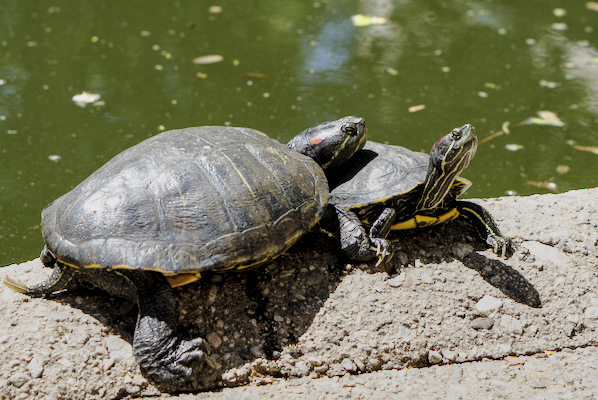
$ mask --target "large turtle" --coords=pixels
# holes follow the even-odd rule
[[[472,183],[468,180],[458,176],[468,165],[477,148],[477,140],[474,127],[467,123],[439,139],[433,146],[430,154],[415,152],[402,147],[368,141],[362,150],[356,154],[346,166],[327,172],[331,188],[330,201],[335,207],[338,220],[333,227],[340,228],[341,247],[350,258],[357,260],[368,260],[378,256],[378,263],[392,258],[392,247],[385,238],[390,231],[430,226],[454,219],[461,216],[468,219],[486,242],[497,254],[506,255],[512,251],[512,241],[501,233],[488,211],[478,204],[457,199]]]
[[[202,272],[252,268],[270,261],[284,252],[318,222],[327,205],[329,190],[322,167],[330,167],[343,163],[363,146],[367,132],[362,118],[346,117],[313,127],[301,133],[286,146],[253,129],[232,127],[207,126],[168,131],[148,139],[120,153],[72,190],[48,205],[43,211],[41,228],[46,245],[40,256],[43,264],[54,269],[47,281],[29,287],[13,278],[5,278],[5,284],[13,290],[35,296],[41,296],[89,283],[114,295],[137,301],[139,311],[133,342],[134,354],[142,370],[153,382],[170,391],[194,389],[211,368],[208,346],[202,338],[189,338],[177,325],[172,287],[198,279]]]

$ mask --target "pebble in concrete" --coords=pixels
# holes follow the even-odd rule
[[[491,318],[487,318],[479,317],[481,318],[477,318],[470,322],[470,327],[477,330],[487,329],[491,329],[492,328],[494,324],[494,320]]]
[[[495,297],[489,295],[485,295],[476,303],[475,307],[481,316],[486,317],[491,317],[495,315],[501,308],[503,304],[501,300]]]

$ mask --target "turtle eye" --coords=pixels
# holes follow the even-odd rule
[[[357,134],[357,130],[354,124],[346,124],[341,127],[341,131],[348,135],[353,136]]]
[[[452,131],[452,136],[454,140],[459,140],[462,136],[462,132],[459,130],[456,130]]]

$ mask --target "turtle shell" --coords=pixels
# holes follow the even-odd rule
[[[346,208],[360,208],[370,206],[374,204],[382,204],[392,199],[396,203],[400,201],[411,203],[418,202],[428,170],[430,157],[427,153],[415,152],[404,147],[368,141],[362,150],[353,157],[348,165],[328,174],[331,191],[330,196],[330,203]],[[453,184],[453,192],[458,195],[464,192],[469,186],[470,182],[463,178],[458,177]]]
[[[322,169],[310,158],[288,148],[258,131],[246,128],[204,126],[164,132],[146,140],[120,153],[72,190],[47,206],[42,213],[42,232],[47,246],[60,262],[74,267],[87,268],[124,268],[160,271],[166,275],[257,266],[278,256],[293,244],[319,220],[328,202],[328,184]]]

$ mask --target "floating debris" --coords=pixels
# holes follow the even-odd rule
[[[523,149],[524,147],[523,145],[517,144],[506,144],[505,147],[508,151],[515,152]]]
[[[357,14],[352,16],[351,18],[353,25],[359,27],[363,27],[373,25],[380,25],[388,23],[388,19],[383,17],[370,16],[361,14]]]
[[[50,155],[49,154],[48,159],[53,162],[59,162],[57,161],[61,160],[61,156],[59,155]]]
[[[559,165],[556,167],[556,171],[557,173],[562,175],[567,173],[570,171],[570,167],[567,165]]]
[[[562,127],[566,125],[562,122],[554,112],[548,111],[538,111],[538,117],[531,117],[520,123],[522,125],[545,125],[549,126]]]
[[[214,5],[209,7],[208,12],[211,14],[218,14],[222,12],[223,10],[222,6]]]
[[[564,31],[568,29],[568,27],[566,23],[554,23],[551,25],[552,29],[559,31]]]
[[[544,181],[545,182],[533,181],[526,181],[526,184],[535,187],[549,190],[554,192],[558,192],[558,191],[556,183],[552,182],[548,182]]]
[[[542,87],[544,87],[552,89],[559,87],[560,85],[559,83],[555,82],[548,81],[544,80],[540,80],[539,85]]]
[[[558,118],[557,113],[565,111],[579,109],[578,105],[574,104],[563,109],[557,110],[556,112],[548,111],[537,111],[537,117],[531,117],[510,126],[508,121],[504,122],[501,130],[479,141],[480,145],[502,135],[510,133],[510,129],[528,125],[539,125],[560,127],[564,127],[565,123]]]
[[[598,146],[585,146],[573,145],[572,147],[575,149],[579,150],[593,153],[597,155],[598,155]]]
[[[222,55],[204,55],[206,56],[202,56],[194,58],[193,61],[194,64],[201,64],[199,65],[211,64],[220,62],[224,59]]]
[[[591,1],[586,3],[586,7],[588,10],[597,11],[598,13],[598,2],[595,2]]]
[[[557,17],[564,17],[567,13],[565,9],[561,8],[556,8],[554,9],[553,10],[553,15],[555,15]]]
[[[243,75],[249,78],[256,79],[260,79],[264,80],[267,79],[267,75],[263,74],[264,73],[251,72],[247,72]]]
[[[78,107],[85,107],[87,104],[102,105],[105,103],[99,101],[101,97],[101,94],[92,93],[85,91],[81,93],[73,96],[72,99]]]
[[[411,112],[411,113],[420,111],[425,109],[427,107],[423,104],[418,105],[412,106],[408,108],[408,111]]]
[[[398,70],[395,69],[391,67],[390,67],[386,69],[386,72],[391,75],[395,76],[399,74]]]

